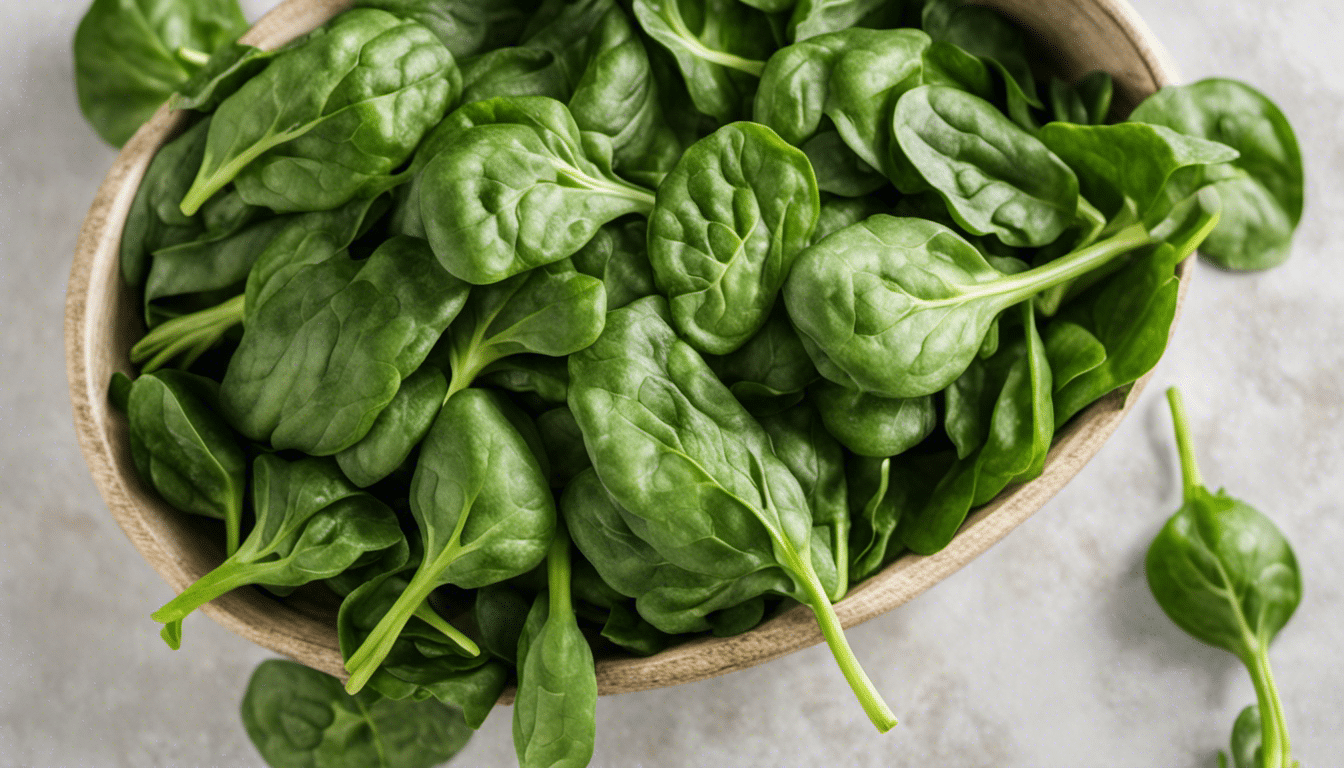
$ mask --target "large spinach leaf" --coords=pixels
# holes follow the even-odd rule
[[[268,66],[225,100],[214,114],[200,170],[180,206],[190,215],[219,190],[235,179],[242,199],[280,211],[308,211],[334,208],[357,196],[372,196],[389,186],[388,174],[408,157],[426,131],[438,121],[460,93],[460,75],[448,50],[423,26],[378,10],[364,9],[344,13],[294,47],[277,55]]]
[[[798,252],[809,242],[819,211],[819,194],[811,167],[803,153],[780,139],[771,129],[754,123],[733,123],[688,148],[659,189],[649,223],[649,257],[658,287],[669,298],[674,324],[687,342],[702,352],[722,355],[737,349],[762,327]]]
[[[790,594],[811,606],[827,642],[866,713],[880,730],[888,730],[896,722],[850,651],[826,593],[811,562],[811,513],[799,483],[773,452],[767,434],[731,396],[698,354],[675,334],[665,317],[666,305],[651,297],[609,314],[607,325],[596,344],[570,357],[571,383],[570,402],[601,482],[627,512],[631,529],[665,558],[681,567],[729,582],[778,567],[793,583]]]

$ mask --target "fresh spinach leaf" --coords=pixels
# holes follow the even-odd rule
[[[215,50],[230,43],[248,27],[237,0],[95,0],[82,19],[74,37],[75,81],[80,107],[86,119],[104,140],[118,148],[125,143],[182,84],[186,82]]]
[[[377,416],[369,430],[361,439],[336,454],[335,458],[343,473],[357,486],[365,488],[387,477],[405,462],[412,450],[426,435],[446,397],[448,385],[444,373],[426,364],[404,379],[390,402]]]
[[[1218,174],[1218,189],[1223,202],[1223,217],[1201,247],[1201,253],[1218,266],[1236,270],[1264,269],[1283,263],[1290,253],[1292,236],[1301,216],[1303,206],[1304,170],[1296,137],[1284,114],[1267,97],[1245,83],[1213,77],[1190,85],[1164,88],[1138,105],[1129,120],[1166,126],[1188,136],[1211,140],[1231,147],[1240,155]]]
[[[221,103],[213,117],[204,156],[192,186],[182,200],[182,213],[191,214],[220,189],[234,180],[244,201],[282,211],[310,211],[334,208],[356,197],[372,197],[389,186],[388,174],[404,160],[460,94],[461,79],[451,54],[427,29],[416,23],[373,9],[360,9],[343,13],[300,44],[279,53],[268,66]]]
[[[873,457],[888,457],[902,453],[924,440],[938,426],[932,396],[901,399],[891,399],[863,393],[829,381],[823,381],[813,388],[811,395],[826,429],[849,450],[857,455]]]
[[[463,84],[461,102],[465,104],[499,97],[522,96],[543,96],[559,100],[565,99],[569,91],[561,73],[555,66],[555,56],[548,50],[514,46],[490,51],[460,62]]]
[[[353,6],[379,9],[416,21],[433,32],[454,57],[459,59],[515,43],[521,36],[529,18],[539,4],[536,0],[356,0]]]
[[[1052,78],[1050,82],[1050,99],[1054,120],[1085,125],[1100,125],[1104,123],[1109,112],[1113,94],[1113,80],[1108,72],[1097,70],[1088,73],[1072,84],[1058,78]]]
[[[805,155],[762,125],[744,122],[727,125],[689,148],[660,187],[649,222],[649,257],[658,287],[669,298],[674,324],[688,343],[704,353],[725,354],[739,348],[762,327],[798,252],[809,242],[819,211],[819,196],[814,175]]]
[[[1295,612],[1302,595],[1301,574],[1292,548],[1273,522],[1260,511],[1220,490],[1215,494],[1205,488],[1198,468],[1180,391],[1170,388],[1168,394],[1180,457],[1184,495],[1182,507],[1168,520],[1150,546],[1145,561],[1148,584],[1158,604],[1175,624],[1198,640],[1233,653],[1246,666],[1255,688],[1261,724],[1260,759],[1256,765],[1289,768],[1294,765],[1283,709],[1268,661],[1268,646]],[[1234,754],[1239,764],[1254,748],[1247,724],[1238,717],[1239,739],[1234,728]]]
[[[128,418],[131,453],[140,477],[148,483],[173,507],[186,512],[224,520],[226,536],[225,555],[232,555],[239,546],[247,464],[243,452],[232,432],[218,415],[218,384],[209,379],[178,371],[166,370],[142,375],[129,384],[125,405]]]
[[[840,31],[853,27],[889,28],[897,26],[905,3],[891,0],[800,0],[794,5],[789,24],[789,36],[795,43],[823,34]]]
[[[254,671],[242,703],[242,721],[250,739],[271,768],[429,768],[450,759],[462,749],[472,734],[458,709],[433,701],[395,701],[367,691],[354,696],[344,693],[338,679],[291,661],[274,659],[262,662]]]
[[[570,542],[563,525],[558,525],[546,560],[548,590],[537,597],[518,645],[518,688],[514,706],[513,739],[520,768],[584,767],[588,764],[594,750],[597,685],[592,651],[577,624],[570,592]]]
[[[649,261],[647,243],[647,222],[641,217],[630,218],[605,225],[596,232],[592,239],[571,257],[575,268],[580,272],[602,280],[606,290],[606,307],[608,311],[625,306],[633,301],[656,293],[653,270]]]
[[[258,73],[283,49],[265,50],[249,45],[236,42],[231,42],[214,51],[207,62],[188,79],[168,101],[172,109],[188,109],[202,111],[213,111],[225,99]],[[194,166],[200,166],[198,159]]]
[[[516,394],[533,394],[543,403],[554,404],[566,402],[569,382],[567,363],[564,359],[541,354],[515,354],[499,360],[485,367],[475,381],[480,384],[497,387]]]
[[[782,306],[777,305],[759,331],[736,350],[722,357],[707,359],[721,381],[727,385],[734,396],[744,403],[751,403],[800,393],[818,377],[818,373]]]

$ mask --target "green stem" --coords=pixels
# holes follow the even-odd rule
[[[679,10],[675,10],[673,14],[665,15],[664,19],[683,42],[683,47],[694,56],[719,65],[745,72],[756,77],[761,77],[766,62],[748,59],[707,47],[689,30],[681,16]]]
[[[419,618],[443,634],[471,656],[480,656],[480,650],[477,644],[455,627],[440,616],[427,601],[420,604],[413,613],[414,617]]]
[[[1262,734],[1261,755],[1263,768],[1291,768],[1290,743],[1281,700],[1274,680],[1265,645],[1257,642],[1252,659],[1244,659],[1255,689],[1262,723]]]
[[[131,348],[130,355],[132,362],[140,363],[142,373],[148,373],[162,366],[178,355],[204,349],[218,342],[229,329],[243,322],[245,307],[245,295],[241,294],[214,307],[168,320],[150,331]]]
[[[834,609],[809,561],[801,560],[793,564],[792,572],[803,577],[803,588],[807,596],[807,602],[813,611],[824,638],[845,678],[870,720],[881,733],[886,733],[898,723],[896,718],[861,666],[850,646]]]
[[[350,676],[345,690],[353,695],[364,687],[391,651],[405,625],[427,599],[438,583],[438,577],[460,553],[460,547],[449,546],[431,563],[421,566],[397,600],[345,664]]]
[[[549,616],[558,617],[572,612],[571,589],[570,541],[562,519],[557,519],[555,534],[550,546],[546,560],[549,598]]]
[[[236,588],[264,582],[267,573],[276,569],[269,564],[259,564],[227,560],[218,567],[203,576],[180,594],[151,615],[152,620],[166,624],[182,620],[201,606]]]
[[[1177,387],[1170,387],[1166,393],[1170,408],[1181,464],[1185,503],[1191,501],[1195,489],[1203,485],[1196,459],[1182,397]]]
[[[837,566],[837,581],[836,592],[831,597],[831,602],[835,602],[843,598],[848,593],[849,579],[849,564],[848,545],[849,527],[847,518],[835,524],[832,544]]]
[[[1135,223],[1112,236],[1036,268],[986,284],[986,292],[1003,293],[1009,305],[1015,304],[1043,291],[1088,273],[1115,258],[1136,248],[1152,243],[1153,239],[1143,225]]]
[[[210,61],[210,56],[208,53],[183,46],[177,49],[176,53],[179,58],[187,63],[199,68],[204,66]]]
[[[312,129],[321,119],[285,132],[272,135],[250,146],[236,157],[210,172],[206,172],[204,163],[193,183],[180,204],[180,209],[184,216],[192,216],[217,192],[233,180],[250,163],[272,148],[303,135]]]

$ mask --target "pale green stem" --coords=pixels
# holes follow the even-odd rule
[[[547,555],[547,569],[550,616],[558,617],[573,610],[571,597],[570,541],[562,520],[557,519],[557,527]]]
[[[1199,471],[1191,438],[1189,425],[1186,415],[1183,400],[1177,387],[1171,387],[1166,392],[1173,421],[1174,429],[1181,465],[1185,502],[1191,501],[1195,488],[1202,486],[1202,479]]]
[[[1039,267],[988,284],[986,290],[1004,294],[1012,305],[1052,287],[1061,284],[1092,271],[1116,257],[1154,241],[1142,224],[1136,224],[1122,230],[1111,237],[1073,252]]]
[[[1261,755],[1263,768],[1291,768],[1290,744],[1282,704],[1268,659],[1267,649],[1261,643],[1256,643],[1252,659],[1243,659],[1250,673],[1257,698],[1262,724],[1262,734]]]
[[[479,646],[467,636],[440,616],[427,601],[415,609],[413,616],[422,620],[443,634],[471,656],[480,656]]]
[[[141,373],[152,372],[180,354],[193,352],[198,355],[207,348],[218,342],[229,329],[243,321],[245,306],[245,295],[240,295],[208,309],[168,320],[150,331],[131,348],[129,355],[132,362],[141,363]]]
[[[198,68],[206,65],[210,59],[210,55],[204,52],[183,46],[178,48],[176,52],[177,56],[182,60]]]
[[[236,588],[266,582],[266,574],[281,567],[270,564],[260,564],[225,561],[220,566],[203,576],[180,594],[151,615],[152,620],[167,624],[181,620],[201,606]]]

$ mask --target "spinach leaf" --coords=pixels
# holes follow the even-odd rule
[[[221,406],[232,424],[251,439],[270,441],[276,448],[297,448],[313,455],[331,455],[352,446],[368,433],[379,413],[392,401],[403,379],[415,371],[466,300],[467,287],[443,270],[423,241],[401,236],[387,241],[365,261],[355,261],[339,255],[296,271],[288,281],[256,305],[250,305],[243,338],[227,369],[221,388]]]
[[[424,558],[407,587],[345,664],[351,675],[346,690],[358,692],[390,653],[404,626],[436,586],[447,583],[470,589],[494,583],[528,571],[544,559],[555,525],[555,507],[551,490],[531,448],[507,418],[493,395],[482,390],[465,390],[448,398],[423,445],[412,482],[410,504],[424,543]]]
[[[454,57],[460,59],[516,42],[521,36],[529,18],[539,4],[536,0],[355,0],[355,8],[376,8],[416,21],[433,32]]]
[[[811,559],[811,513],[799,483],[772,451],[767,434],[730,395],[697,353],[671,330],[662,301],[651,297],[610,313],[599,341],[570,357],[570,405],[579,424],[599,479],[628,515],[627,521],[637,536],[677,566],[729,582],[776,569],[794,583],[788,593],[811,607],[843,673],[875,726],[885,732],[895,720],[851,653]]]
[[[290,587],[336,576],[367,555],[395,546],[404,538],[393,511],[374,497],[356,491],[331,461],[309,458],[290,463],[267,453],[255,458],[252,477],[255,525],[233,554],[153,614],[152,619],[171,626],[177,624],[198,607],[238,587],[256,584]]]
[[[591,466],[581,432],[571,410],[566,405],[543,412],[536,418],[536,426],[550,463],[552,485],[558,488],[565,488],[576,475]]]
[[[517,650],[522,630],[530,609],[530,603],[521,591],[505,584],[486,585],[476,591],[472,614],[481,636],[481,647],[511,664],[517,664]]]
[[[1302,595],[1301,575],[1292,548],[1271,520],[1259,511],[1219,490],[1215,495],[1203,486],[1180,393],[1173,387],[1167,391],[1180,455],[1184,493],[1183,506],[1168,520],[1150,546],[1145,561],[1148,582],[1156,602],[1176,625],[1198,640],[1235,654],[1245,665],[1254,684],[1261,722],[1260,765],[1287,768],[1294,765],[1283,709],[1268,661],[1268,646],[1296,610]],[[1238,739],[1234,730],[1234,739],[1243,749],[1233,749],[1239,763],[1247,750],[1255,750],[1246,734]]]
[[[1257,705],[1250,705],[1242,710],[1234,722],[1231,738],[1231,749],[1235,768],[1258,768],[1267,764],[1261,758],[1262,750],[1263,728]],[[1226,768],[1225,755],[1219,752],[1220,768]]]
[[[610,223],[599,229],[588,243],[572,256],[574,267],[580,272],[602,280],[605,287],[607,311],[618,309],[637,299],[656,293],[653,270],[649,261],[647,245],[647,223],[643,218],[633,217],[626,220]]]
[[[817,371],[782,306],[777,305],[759,331],[736,350],[725,356],[707,359],[717,375],[739,401],[747,403],[800,393],[818,377]]]
[[[490,110],[500,112],[496,122],[474,124],[450,135],[452,140],[425,166],[420,182],[420,207],[428,239],[446,269],[472,284],[487,284],[568,257],[587,243],[602,224],[630,213],[646,214],[653,208],[653,195],[647,190],[620,180],[611,170],[610,141],[601,135],[580,132],[564,104],[542,97],[516,97],[469,105],[472,111]]]
[[[689,148],[660,187],[649,222],[649,257],[658,287],[669,299],[674,323],[687,342],[702,352],[725,354],[738,348],[762,327],[798,252],[809,242],[819,211],[819,196],[814,175],[804,153],[782,141],[771,129],[754,123],[736,123],[724,127]]]
[[[887,178],[850,151],[838,131],[821,131],[805,142],[801,147],[813,168],[820,191],[849,197],[861,197],[876,191],[888,183]]]
[[[525,353],[562,357],[590,345],[600,335],[605,319],[605,292],[599,280],[579,273],[567,264],[555,264],[525,272],[503,281],[474,289],[459,320],[448,331],[449,350],[448,355],[452,373],[447,396],[467,388],[487,367],[508,356]]]
[[[520,768],[582,767],[588,764],[594,749],[597,687],[592,651],[578,626],[570,594],[570,542],[563,525],[558,525],[546,560],[548,590],[537,597],[518,645],[518,688],[514,706],[513,739]]]
[[[1201,254],[1219,266],[1236,270],[1263,269],[1281,264],[1290,254],[1291,240],[1303,209],[1304,172],[1297,140],[1290,124],[1277,106],[1257,90],[1239,81],[1211,78],[1187,86],[1165,87],[1138,106],[1129,120],[1165,126],[1190,136],[1219,142],[1236,150],[1240,155],[1218,174],[1217,186],[1223,202],[1223,217],[1201,248]]]
[[[888,457],[902,453],[924,440],[938,426],[932,396],[903,399],[886,398],[863,393],[829,381],[822,381],[810,393],[828,432],[853,453],[863,456]]]
[[[245,486],[246,464],[243,452],[233,434],[218,415],[218,384],[212,380],[179,371],[162,371],[143,375],[130,383],[125,406],[129,422],[129,437],[132,457],[140,477],[149,484],[173,507],[184,512],[212,517],[225,521],[226,555],[231,555],[238,549]]]
[[[120,148],[175,90],[192,76],[212,52],[232,41],[248,27],[237,0],[94,0],[79,26],[74,37],[75,81],[80,107],[86,119],[105,141]]]
[[[1021,305],[1025,340],[1021,343],[1004,346],[995,354],[1011,360],[989,366],[1006,372],[1002,381],[992,381],[998,388],[993,409],[982,444],[971,454],[956,461],[938,483],[924,504],[901,517],[897,533],[902,543],[917,553],[926,554],[940,550],[950,542],[971,508],[988,502],[1010,483],[1025,482],[1040,475],[1053,437],[1055,423],[1051,393],[1051,371],[1043,343],[1036,329],[1034,311],[1028,301]]]
[[[147,324],[157,326],[185,296],[233,289],[234,293],[241,293],[251,268],[272,243],[283,237],[288,241],[298,233],[285,235],[294,225],[303,226],[317,222],[298,223],[296,216],[277,216],[259,221],[220,237],[205,235],[183,243],[155,251],[144,287],[145,312]]]
[[[548,50],[514,46],[490,51],[460,62],[463,85],[461,100],[463,104],[500,97],[515,96],[543,96],[559,100],[565,99],[569,91],[562,74],[555,66],[555,56]]]
[[[845,198],[823,195],[817,224],[812,237],[812,243],[816,243],[825,237],[841,229],[864,220],[875,214],[891,212],[889,207],[872,197]]]
[[[357,486],[365,488],[387,477],[403,464],[413,449],[427,434],[446,397],[448,384],[444,374],[436,368],[425,365],[403,380],[396,393],[386,407],[378,414],[368,432],[355,443],[334,455],[343,473]]]
[[[1078,181],[1072,170],[1039,140],[1004,117],[995,107],[977,96],[949,86],[927,86],[908,91],[895,105],[893,137],[920,175],[944,198],[951,214],[960,226],[977,235],[993,234],[1009,246],[1043,246],[1057,239],[1076,218],[1078,207]]]
[[[665,650],[673,641],[672,637],[660,631],[624,604],[618,604],[611,607],[601,632],[601,636],[634,655],[648,657]]]
[[[677,160],[682,148],[664,117],[646,50],[629,17],[614,0],[582,0],[564,5],[556,15],[523,42],[523,46],[548,51],[567,86],[565,98],[579,130],[595,132],[610,138],[613,170],[626,178],[656,187]]]
[[[845,460],[840,445],[826,430],[816,409],[806,404],[800,404],[774,415],[760,418],[760,423],[769,436],[774,452],[798,480],[812,511],[813,531],[812,535],[813,561],[832,601],[839,601],[848,590],[848,545],[850,522],[845,475]],[[829,579],[822,571],[835,571]]]
[[[485,367],[476,380],[480,385],[494,386],[518,394],[535,394],[540,402],[553,404],[566,402],[569,382],[567,363],[564,359],[540,354],[516,354],[501,359]],[[451,333],[447,338],[451,341]]]
[[[1044,106],[1037,96],[1035,82],[1025,40],[1019,28],[996,9],[967,3],[963,0],[928,0],[923,7],[922,27],[934,40],[946,42],[979,58],[998,72],[1003,82],[1005,93],[1004,103],[1008,114],[1020,127],[1030,131],[1035,130],[1036,123],[1030,109]]]
[[[262,662],[253,673],[241,705],[244,728],[260,754],[272,768],[343,768],[350,766],[389,768],[429,768],[452,758],[464,747],[473,732],[464,722],[460,711],[435,701],[394,701],[368,691],[354,696],[346,695],[337,679],[292,661],[273,659]]]
[[[1032,270],[1008,275],[993,267],[978,250],[949,229],[931,221],[877,215],[830,235],[801,253],[784,287],[784,300],[796,328],[823,376],[859,391],[893,399],[927,396],[951,384],[978,354],[993,321],[1003,310],[1045,289],[1091,271],[1122,254],[1152,241],[1140,224],[1124,228],[1111,237]]]
[[[633,11],[645,34],[662,45],[674,57],[695,108],[723,124],[744,116],[771,49],[772,36],[769,17],[748,5],[732,0],[633,0]]]
[[[1100,125],[1104,123],[1110,109],[1113,93],[1113,81],[1109,73],[1102,70],[1090,72],[1071,84],[1057,78],[1051,78],[1050,89],[1051,107],[1055,120],[1085,125]]]
[[[450,53],[425,27],[381,11],[362,8],[342,14],[298,45],[279,53],[268,66],[221,103],[214,115],[201,166],[180,208],[190,215],[220,189],[234,180],[244,201],[282,211],[310,211],[334,208],[356,197],[372,197],[389,185],[388,174],[408,157],[426,131],[438,121],[460,93],[460,75]]]

